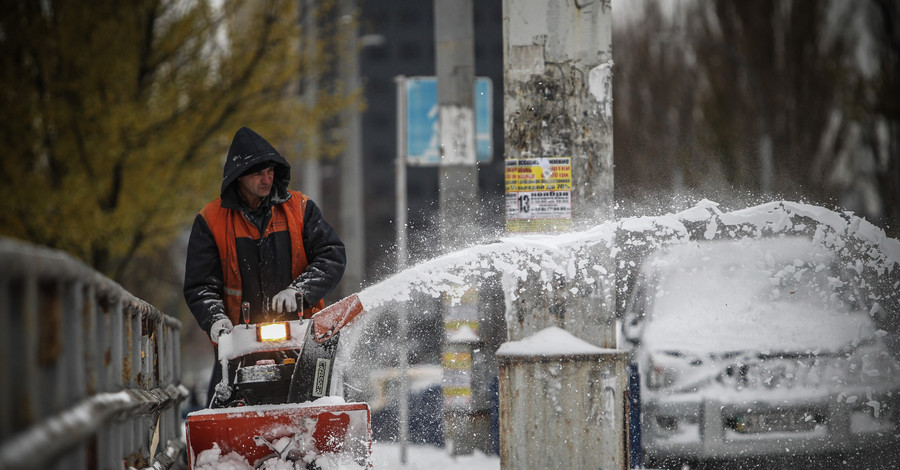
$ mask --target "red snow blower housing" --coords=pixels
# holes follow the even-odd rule
[[[266,460],[277,459],[293,463],[291,468],[312,469],[329,468],[334,465],[371,468],[371,442],[370,411],[366,403],[345,403],[341,397],[330,396],[333,367],[339,336],[337,331],[363,310],[360,303],[352,296],[320,312],[312,319],[270,323],[237,325],[231,333],[220,336],[218,354],[223,380],[218,384],[209,408],[191,413],[187,416],[186,431],[189,464],[191,469],[216,468],[221,458],[230,462],[245,460],[249,468],[264,468]]]

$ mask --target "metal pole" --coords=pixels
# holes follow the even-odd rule
[[[479,231],[476,214],[478,203],[478,173],[476,162],[474,97],[475,79],[474,28],[474,9],[472,0],[434,0],[435,40],[440,156],[439,176],[440,232],[444,252],[454,250],[474,241]],[[476,391],[469,387],[470,404],[445,407],[445,425],[452,442],[454,455],[471,455],[478,443],[488,440],[484,432],[479,431],[476,425]],[[444,351],[453,355],[455,346],[445,340]],[[473,363],[468,373],[471,378],[476,367]],[[477,305],[477,292],[469,299]],[[449,306],[445,305],[444,314],[447,315]]]
[[[341,208],[340,215],[341,237],[345,245],[347,261],[342,284],[344,288],[343,297],[359,290],[363,280],[365,261],[362,187],[363,189],[360,110],[352,105],[344,114],[344,127],[347,134],[347,146],[340,163],[341,179]],[[343,61],[343,79],[348,93],[354,92],[360,87],[359,74],[359,40],[356,16],[356,0],[342,0],[342,22],[350,23],[351,31],[347,39],[345,57]]]
[[[302,174],[302,192],[315,201],[321,207],[322,201],[320,157],[320,143],[317,132],[312,132],[309,147],[305,149],[305,158],[301,158]],[[306,9],[303,26],[304,32],[304,59],[309,64],[316,63],[316,44],[318,40],[318,27],[315,14],[316,4],[315,0],[304,0]],[[302,98],[310,111],[316,106],[319,86],[319,76],[318,69],[311,65],[303,78],[304,82],[304,88]]]
[[[396,84],[397,124],[396,193],[397,272],[405,269],[408,261],[407,244],[407,214],[408,210],[407,195],[406,161],[407,155],[407,109],[406,78],[398,75],[395,79]],[[400,462],[405,465],[407,461],[408,427],[408,391],[409,387],[407,375],[408,365],[407,316],[407,306],[404,302],[400,304],[398,314],[398,335],[399,339],[398,364],[400,371],[399,423]]]

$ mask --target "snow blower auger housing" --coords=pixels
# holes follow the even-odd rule
[[[312,319],[270,323],[237,325],[230,334],[222,335],[219,340],[219,359],[224,379],[217,386],[209,408],[188,414],[186,428],[189,466],[193,469],[213,468],[225,461],[231,464],[244,461],[248,468],[274,468],[275,461],[289,462],[289,468],[282,464],[276,468],[312,469],[347,468],[371,468],[371,432],[369,407],[364,403],[345,403],[342,398],[329,396],[333,366],[339,335],[335,332],[327,337],[316,334]]]

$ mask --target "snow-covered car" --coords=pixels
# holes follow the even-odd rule
[[[645,259],[626,307],[622,334],[641,373],[642,435],[645,456],[652,461],[733,458],[856,452],[871,446],[896,444],[900,429],[900,365],[881,341],[885,332],[876,328],[853,288],[839,276],[841,267],[833,253],[808,239],[782,238],[689,242],[658,251]]]

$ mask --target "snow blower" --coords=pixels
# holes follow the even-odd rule
[[[286,468],[277,461],[287,462],[289,468],[310,469],[347,468],[372,468],[370,412],[367,403],[347,403],[340,397],[330,396],[331,382],[340,329],[365,310],[354,294],[317,313],[312,319],[268,323],[236,325],[231,333],[220,336],[218,353],[223,379],[217,386],[209,408],[190,413],[185,424],[189,467],[195,470],[219,467],[225,462],[244,462],[247,468]]]

